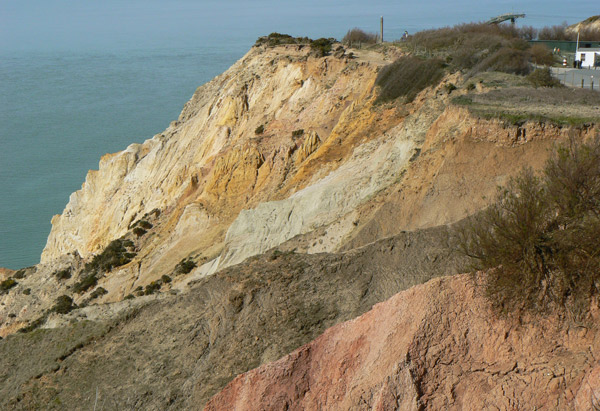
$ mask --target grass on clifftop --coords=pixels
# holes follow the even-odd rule
[[[558,147],[547,163],[541,176],[536,176],[531,169],[525,170],[504,188],[499,190],[495,203],[479,215],[473,218],[458,234],[463,253],[472,258],[476,269],[493,269],[485,278],[484,288],[493,305],[503,312],[512,312],[522,309],[544,313],[561,313],[574,320],[584,320],[589,312],[590,304],[600,296],[600,185],[600,135],[591,144],[572,143]]]
[[[559,125],[581,126],[590,123],[600,123],[600,93],[588,90],[565,88],[537,88],[520,86],[500,88],[483,93],[469,93],[456,97],[452,100],[453,104],[465,107],[474,114],[483,118],[497,118],[512,124],[519,125],[531,120]]]

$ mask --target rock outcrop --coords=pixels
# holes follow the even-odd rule
[[[276,361],[239,376],[207,404],[204,410],[311,409],[345,410],[356,409],[392,410],[451,409],[562,409],[589,410],[600,405],[599,363],[596,356],[600,348],[600,334],[596,328],[588,328],[546,319],[530,318],[521,323],[497,317],[467,275],[434,280],[398,294],[356,319],[331,328],[313,342]]]

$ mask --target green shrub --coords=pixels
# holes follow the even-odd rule
[[[59,280],[65,280],[71,278],[71,270],[70,268],[66,268],[66,269],[56,271],[53,275]]]
[[[170,276],[166,275],[162,275],[161,280],[163,284],[166,284],[171,283],[172,280]]]
[[[134,243],[130,240],[117,239],[112,241],[103,251],[102,253],[95,256],[94,257],[91,262],[87,263],[85,267],[85,271],[90,272],[95,272],[99,271],[108,272],[115,268],[129,263],[135,254],[129,250],[134,248]]]
[[[303,135],[304,134],[304,130],[302,129],[297,129],[299,130],[294,130],[292,133],[292,137],[299,137]]]
[[[379,87],[380,91],[377,99],[377,103],[387,102],[402,97],[406,103],[413,100],[419,92],[429,86],[439,83],[444,74],[444,64],[441,60],[437,59],[424,60],[413,56],[405,56],[382,68],[378,74],[375,84]]]
[[[4,293],[6,292],[17,285],[19,283],[13,278],[9,278],[1,282],[0,283],[0,293]]]
[[[342,44],[343,43],[351,47],[354,45],[363,44],[374,44],[378,41],[379,37],[376,33],[368,33],[358,28],[354,28],[349,30],[342,40]]]
[[[306,45],[310,44],[311,40],[307,37],[293,37],[289,35],[275,32],[267,36],[259,37],[255,43],[255,46],[265,45],[269,47],[272,47],[280,45],[291,44]]]
[[[156,281],[154,281],[147,285],[146,286],[144,291],[144,295],[150,295],[155,293],[159,290],[160,290],[162,284],[160,280]]]
[[[132,294],[128,294],[128,295],[124,297],[124,300],[128,300],[133,299],[136,297]]]
[[[89,298],[92,299],[94,299],[102,296],[107,294],[108,292],[107,290],[102,287],[98,287],[91,293]]]
[[[186,274],[192,271],[198,265],[190,258],[186,258],[188,259],[182,259],[176,266],[174,270],[175,275]]]
[[[97,285],[98,280],[96,271],[91,273],[84,274],[80,281],[74,284],[72,288],[74,292],[80,294]]]
[[[55,312],[59,314],[66,314],[78,307],[73,304],[73,299],[66,295],[62,295],[56,299],[55,304],[52,308],[51,311]]]
[[[18,279],[23,279],[26,275],[26,270],[24,269],[20,269],[22,270],[18,270],[13,276],[13,278]]]
[[[560,87],[561,85],[559,81],[553,77],[551,72],[549,68],[537,68],[532,73],[527,76],[527,80],[535,87]]]
[[[476,87],[474,83],[468,83],[466,87],[467,90],[470,91],[475,90]]]
[[[311,49],[317,57],[322,57],[327,55],[331,52],[332,46],[336,40],[332,38],[318,38],[320,39],[310,41],[310,45]]]
[[[510,181],[507,187],[499,191],[497,202],[473,219],[458,232],[462,251],[473,259],[476,269],[495,268],[485,277],[485,292],[496,307],[508,312],[520,308],[540,312],[563,312],[576,319],[582,319],[587,315],[590,301],[600,294],[600,196],[600,139],[590,144],[572,144],[558,147],[555,153],[547,163],[542,177],[536,177],[531,170],[526,170]]]
[[[450,93],[458,88],[452,83],[447,83],[444,87],[449,95]]]
[[[256,128],[255,130],[255,134],[258,135],[262,134],[264,131],[264,125],[261,124],[261,125]]]
[[[23,294],[26,295],[30,295],[31,293],[31,289],[29,288],[27,288],[23,290]]]

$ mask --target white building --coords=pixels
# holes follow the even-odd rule
[[[576,60],[581,61],[581,67],[593,68],[594,67],[600,67],[600,48],[581,48],[576,51]]]

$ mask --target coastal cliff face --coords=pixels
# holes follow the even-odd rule
[[[492,87],[482,82],[469,90],[459,74],[447,75],[438,86],[426,88],[409,103],[374,104],[378,91],[374,85],[379,69],[401,53],[396,49],[336,51],[333,56],[316,57],[307,46],[254,47],[229,70],[198,89],[169,128],[153,138],[101,159],[98,171],[90,171],[81,189],[72,195],[63,213],[56,217],[40,264],[18,271],[0,270],[0,280],[15,280],[0,291],[0,365],[0,383],[0,407],[20,409],[93,407],[95,392],[114,409],[185,409],[201,407],[238,374],[265,365],[237,379],[209,403],[208,409],[228,409],[253,404],[251,408],[306,407],[405,409],[459,407],[520,407],[519,403],[568,408],[587,398],[599,375],[585,347],[598,348],[595,329],[583,334],[555,324],[517,326],[496,318],[465,277],[437,280],[392,297],[396,293],[434,278],[466,272],[466,259],[457,254],[452,225],[489,205],[499,187],[525,166],[540,170],[555,142],[589,139],[599,134],[594,123],[576,127],[532,120],[516,123],[477,115],[452,101],[455,95],[482,94]],[[356,317],[390,297],[394,298],[361,317],[326,331],[328,327]],[[525,386],[523,382],[544,384],[551,394]],[[321,338],[275,363],[269,364],[323,334]],[[538,334],[545,338],[529,350],[519,344],[533,342]],[[76,305],[57,305],[67,297]],[[357,369],[371,370],[364,379]],[[550,349],[558,340],[561,350]]]

